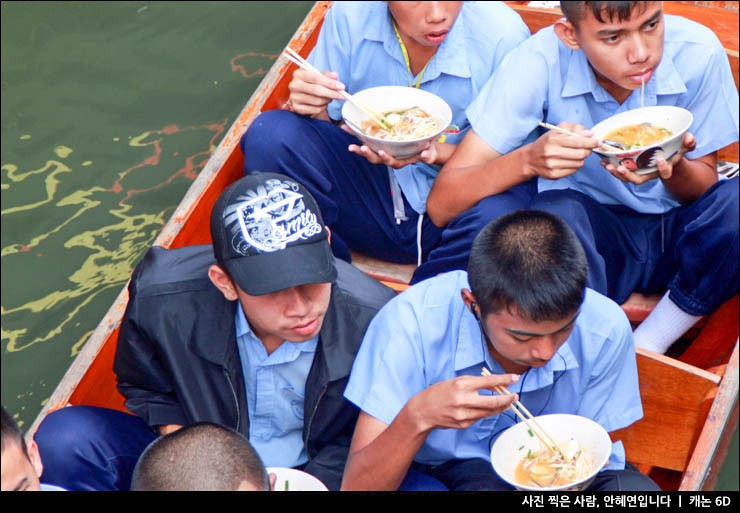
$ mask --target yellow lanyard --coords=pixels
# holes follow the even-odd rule
[[[395,32],[397,38],[408,70],[412,78],[412,79],[409,83],[409,87],[413,87],[420,88],[421,81],[426,68],[431,60],[427,62],[417,77],[415,87],[413,81],[413,73],[411,69],[410,60],[407,49],[404,44],[401,36],[397,26],[394,19],[392,22]]]

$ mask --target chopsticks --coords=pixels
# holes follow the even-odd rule
[[[521,402],[517,400],[509,406],[522,421],[524,421],[530,430],[551,453],[559,453],[565,460],[565,455],[553,438],[540,426],[535,417]],[[504,387],[499,385],[493,388],[501,395],[506,395],[511,393]],[[491,375],[491,372],[485,367],[483,367],[481,374],[485,376]]]
[[[376,112],[370,107],[345,91],[339,91],[345,98],[356,106],[372,119],[377,124],[383,128],[388,129],[392,128],[390,124],[383,115]],[[287,46],[283,55],[302,69],[322,75],[321,72],[307,61],[294,50]]]
[[[577,136],[581,136],[581,134],[562,128],[561,127],[544,122],[538,122],[539,126],[565,134]],[[622,149],[613,144],[608,144],[612,141],[602,141],[601,147],[614,150],[615,149]]]

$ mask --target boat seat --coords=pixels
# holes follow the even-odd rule
[[[397,291],[401,291],[407,288],[413,273],[416,268],[416,264],[397,264],[383,261],[352,251],[352,262],[355,266]],[[662,295],[645,295],[637,292],[632,294],[622,306],[626,313],[631,323],[636,324],[643,321],[652,310],[660,299]]]

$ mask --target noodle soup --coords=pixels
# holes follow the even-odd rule
[[[371,120],[364,121],[360,124],[360,128],[369,136],[385,140],[402,141],[419,139],[431,136],[438,132],[442,128],[440,120],[431,116],[419,107],[410,107],[412,108],[383,112],[383,116],[390,125],[390,129],[383,128]]]
[[[557,442],[565,456],[560,462],[550,452],[524,422],[518,422],[508,428],[496,438],[491,448],[491,464],[496,474],[514,489],[529,491],[562,490],[581,490],[587,488],[597,474],[607,463],[612,450],[612,442],[606,430],[596,422],[586,417],[570,414],[548,414],[536,416],[537,425]]]
[[[452,110],[443,98],[422,89],[404,86],[380,86],[366,89],[353,94],[358,103],[363,103],[370,109],[385,116],[392,126],[382,129],[375,124],[365,110],[359,108],[354,102],[346,101],[342,107],[342,117],[350,131],[365,145],[377,153],[381,151],[397,159],[406,159],[415,158],[443,134],[452,123]]]
[[[545,448],[533,451],[529,448],[526,455],[519,461],[514,472],[514,480],[521,485],[539,487],[562,487],[581,481],[590,474],[593,468],[593,461],[587,450],[581,448],[576,440],[571,439],[558,445],[564,454],[558,452],[554,453]]]
[[[659,142],[672,136],[673,132],[665,128],[646,122],[643,123],[628,125],[621,127],[606,134],[603,139],[621,143],[625,146],[627,150],[633,150],[643,148]]]

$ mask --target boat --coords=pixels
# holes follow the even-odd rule
[[[688,335],[684,350],[673,356],[660,355],[638,349],[638,363],[644,418],[625,429],[610,434],[624,442],[628,460],[654,479],[665,490],[712,490],[728,450],[729,440],[738,424],[738,298],[737,294],[710,316],[699,323]],[[278,58],[246,104],[156,239],[153,244],[169,248],[210,243],[209,223],[210,211],[216,199],[225,188],[243,175],[243,157],[239,144],[241,136],[258,114],[265,110],[283,108],[288,98],[288,85],[295,65],[283,56]],[[47,413],[70,405],[91,405],[127,411],[112,369],[119,328],[129,297],[124,286],[28,430],[27,436],[31,437]],[[667,2],[664,10],[698,20],[714,29],[725,45],[737,87],[738,80],[737,13],[712,6],[723,2]],[[355,253],[354,265],[399,291],[407,287],[413,267],[385,263]],[[287,45],[306,57],[314,45],[325,14],[331,2],[320,1],[315,3]],[[559,9],[534,7],[527,2],[506,2],[522,15],[533,33],[560,17]],[[641,322],[655,304],[657,298],[635,294],[622,306],[633,324]],[[720,158],[731,163],[738,162],[738,142],[722,151]]]

